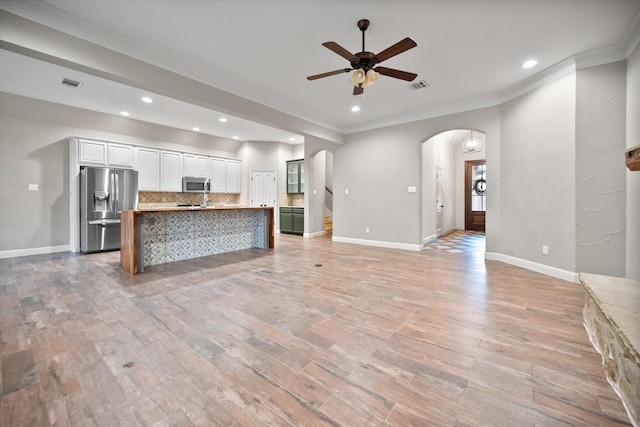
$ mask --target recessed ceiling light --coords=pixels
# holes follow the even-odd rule
[[[522,64],[522,68],[526,69],[534,67],[536,64],[537,66],[537,60],[531,59],[529,59]]]
[[[221,118],[219,118],[219,122],[223,123],[227,122],[227,119],[223,117]]]
[[[291,141],[295,141],[295,138],[294,137],[290,137],[289,140]]]
[[[198,127],[193,127],[192,130],[196,132],[200,131],[200,128]]]
[[[356,112],[360,111],[360,107],[358,106],[353,106],[351,109],[352,112]]]
[[[141,100],[146,103],[153,103],[153,101],[150,97],[146,96],[144,97],[142,97]]]
[[[240,138],[237,136],[233,136],[234,141],[235,140],[238,140]]]
[[[119,113],[123,116],[130,116],[130,113],[126,111],[122,111]]]

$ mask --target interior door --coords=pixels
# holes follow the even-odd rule
[[[276,203],[276,176],[274,171],[252,171],[251,176],[251,206],[264,207],[273,207]]]
[[[486,160],[465,161],[465,230],[485,231],[486,195]]]

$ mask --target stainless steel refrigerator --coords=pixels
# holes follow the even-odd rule
[[[120,169],[93,167],[82,167],[80,173],[80,252],[97,252],[121,249],[121,210],[126,209],[136,209],[138,196],[138,176],[136,171],[128,169]]]

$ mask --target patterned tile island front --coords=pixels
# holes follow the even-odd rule
[[[273,208],[257,208],[226,207],[202,209],[176,208],[159,208],[122,212],[122,229],[121,266],[122,270],[134,274],[142,272],[145,266],[149,266],[252,248],[260,248],[265,249],[274,247],[274,231]]]

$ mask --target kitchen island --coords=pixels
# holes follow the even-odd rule
[[[144,267],[252,248],[260,248],[265,249],[274,247],[274,212],[272,207],[248,207],[226,206],[222,207],[194,208],[190,207],[169,207],[129,210],[123,210],[121,214],[121,270],[135,275],[144,271]]]

